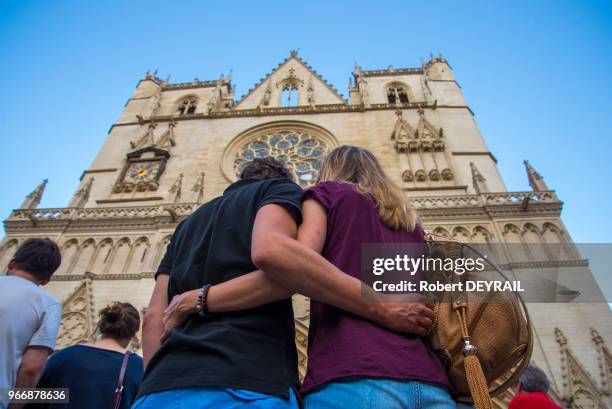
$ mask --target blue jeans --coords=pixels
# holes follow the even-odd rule
[[[289,400],[281,397],[245,390],[227,388],[207,387],[193,387],[150,393],[141,397],[134,402],[131,409],[207,409],[211,408],[230,409],[297,409],[298,405],[293,390],[289,390],[290,396]]]
[[[374,408],[397,409],[456,409],[456,404],[445,387],[417,381],[407,381],[384,379],[361,378],[329,383],[304,396],[304,409],[367,409]]]

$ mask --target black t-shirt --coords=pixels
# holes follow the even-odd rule
[[[184,325],[172,331],[148,365],[139,395],[164,390],[198,386],[212,386],[242,389],[288,397],[289,387],[298,385],[297,358],[293,312],[291,300],[287,299],[248,310],[211,315],[206,321],[194,313]],[[253,226],[258,209],[268,204],[283,204],[293,207],[300,223],[301,217],[302,188],[287,179],[244,179],[228,187],[222,196],[208,202],[178,225],[156,274],[169,274],[168,299],[207,284],[215,285],[256,270],[251,258],[251,243]]]
[[[123,353],[85,345],[75,345],[57,352],[50,357],[44,372],[36,388],[69,388],[69,403],[31,403],[26,405],[25,409],[108,409],[112,407],[115,390],[124,356]],[[138,390],[138,386],[143,376],[143,359],[135,354],[130,354],[124,378],[122,397],[120,408],[125,409],[130,408]]]

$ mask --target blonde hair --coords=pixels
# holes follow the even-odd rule
[[[317,183],[328,181],[346,181],[354,184],[359,192],[370,194],[375,201],[380,218],[385,225],[396,230],[402,229],[410,232],[414,231],[416,224],[416,214],[414,210],[405,199],[402,191],[385,173],[376,157],[368,150],[358,147],[345,145],[337,148],[330,152],[324,160],[318,175]]]

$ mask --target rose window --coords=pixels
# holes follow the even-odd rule
[[[304,132],[295,130],[279,131],[260,136],[244,145],[237,153],[234,162],[234,166],[237,176],[246,165],[255,158],[261,158],[271,156],[284,162],[294,175],[295,179],[300,185],[305,186],[313,184],[317,176],[323,158],[328,150],[324,142],[311,136]]]

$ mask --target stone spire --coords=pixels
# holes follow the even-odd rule
[[[22,204],[20,208],[23,209],[35,209],[39,204],[41,200],[46,186],[48,182],[48,179],[44,179],[36,188],[36,189],[26,196],[25,200]]]
[[[204,192],[204,182],[205,174],[206,173],[202,172],[191,190],[192,190],[193,194],[193,199],[192,201],[196,203],[201,203],[203,198]]]
[[[92,185],[94,181],[94,177],[89,178],[85,185],[78,190],[75,194],[69,205],[69,207],[81,208],[85,206],[85,205],[89,199]]]
[[[527,160],[524,160],[524,163],[528,177],[529,184],[534,192],[547,191],[549,190],[541,175],[531,166]]]
[[[474,163],[470,161],[470,167],[471,171],[473,188],[478,194],[490,192],[486,183],[486,179],[479,171]]]
[[[173,203],[177,203],[181,200],[182,187],[183,173],[179,173],[179,175],[174,183],[169,190],[169,194],[170,193],[174,195],[173,199]]]

